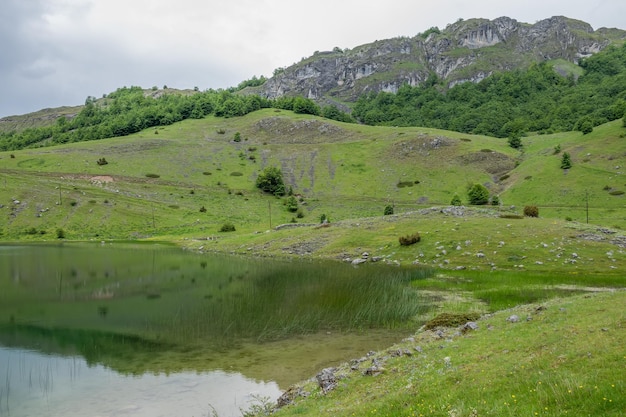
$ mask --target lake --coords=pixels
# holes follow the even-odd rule
[[[191,253],[167,244],[93,243],[66,243],[60,244],[0,245],[0,416],[52,415],[137,416],[210,416],[214,409],[220,417],[238,415],[261,397],[274,401],[289,385],[316,374],[319,370],[390,345],[416,330],[414,318],[428,307],[409,283],[431,273],[425,270],[365,265],[358,268],[337,262],[283,261]]]

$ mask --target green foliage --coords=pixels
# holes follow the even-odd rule
[[[394,207],[392,205],[388,205],[384,208],[384,212],[383,215],[393,215],[394,213]]]
[[[104,157],[97,159],[97,164],[101,166],[103,165],[107,165],[108,163],[108,162]]]
[[[508,143],[511,148],[517,149],[521,149],[523,145],[522,144],[521,137],[517,135],[516,135],[509,137],[508,142]]]
[[[500,200],[498,195],[493,195],[491,199],[491,205],[494,206],[499,206],[500,204]]]
[[[291,212],[295,213],[298,209],[298,201],[293,195],[288,197],[285,201],[285,205],[288,211]]]
[[[234,225],[230,222],[225,222],[221,227],[219,231],[222,232],[234,232],[236,229]]]
[[[539,211],[537,206],[533,205],[526,205],[523,210],[524,216],[528,217],[532,217],[536,218],[539,217]]]
[[[145,174],[146,177],[151,178],[158,178],[161,176],[158,174],[152,173],[149,173]]]
[[[66,235],[64,230],[62,228],[58,228],[57,230],[56,228],[56,235],[57,239],[65,239]]]
[[[553,154],[556,155],[560,153],[561,151],[561,145],[559,144],[557,144],[554,148]]]
[[[330,223],[329,217],[325,214],[322,214],[320,217],[320,223],[324,224],[326,223]]]
[[[527,69],[496,73],[478,83],[460,83],[447,90],[441,88],[435,79],[415,87],[402,85],[396,94],[383,92],[366,94],[360,97],[355,104],[352,115],[360,122],[372,125],[401,126],[420,126],[452,130],[465,133],[482,134],[498,137],[520,137],[527,132],[544,132],[571,131],[582,117],[588,118],[578,126],[586,131],[606,122],[624,117],[626,110],[626,46],[609,48],[584,60],[581,64],[584,74],[577,80],[559,75],[549,63],[533,64]]]
[[[399,237],[399,241],[400,245],[404,246],[408,246],[417,243],[421,241],[421,237],[419,233],[417,232],[415,233],[410,235],[402,236]]]
[[[351,115],[340,110],[335,106],[324,106],[321,111],[321,116],[329,119],[336,120],[341,122],[350,123],[355,123],[354,119]]]
[[[460,198],[457,194],[455,194],[452,199],[450,203],[450,205],[455,206],[461,206],[462,204],[462,202]]]
[[[572,164],[570,155],[568,152],[564,152],[561,161],[560,168],[563,169],[568,169],[572,167]]]
[[[489,191],[484,185],[480,184],[473,184],[468,190],[468,199],[470,204],[475,205],[486,205],[489,201]]]
[[[275,167],[267,167],[258,175],[256,182],[256,187],[267,193],[273,194],[277,196],[281,196],[285,195],[285,186],[283,180],[282,172],[279,168]]]
[[[235,142],[241,142],[241,136],[240,132],[236,132],[234,135],[233,140]]]
[[[208,212],[207,211],[207,210],[204,205],[198,210],[202,213]]]
[[[313,101],[309,99],[302,97],[296,97],[293,102],[293,106],[292,110],[296,113],[303,114],[320,115],[320,109],[318,105]]]

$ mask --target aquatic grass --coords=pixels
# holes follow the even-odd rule
[[[371,268],[356,269],[348,265],[334,263],[326,264],[298,264],[284,263],[269,271],[265,268],[257,273],[253,271],[249,280],[240,281],[237,287],[223,294],[203,300],[203,304],[186,305],[169,324],[184,339],[186,333],[204,338],[210,337],[222,339],[251,338],[262,341],[279,339],[294,335],[312,333],[322,330],[334,330],[349,331],[373,328],[406,326],[428,306],[420,302],[420,295],[407,285],[417,275],[421,276],[430,272],[424,271]]]

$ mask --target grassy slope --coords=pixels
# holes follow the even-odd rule
[[[528,305],[494,314],[478,321],[478,330],[462,334],[456,329],[447,329],[442,332],[423,331],[384,352],[380,352],[357,364],[347,364],[338,368],[338,387],[325,396],[314,381],[299,385],[299,391],[309,394],[308,398],[297,398],[296,403],[279,411],[275,416],[367,416],[620,416],[626,408],[626,357],[624,351],[626,318],[623,307],[626,302],[624,291],[556,299],[541,305]],[[371,367],[375,358],[384,371],[376,376],[365,376],[365,370]],[[522,319],[516,323],[506,322],[513,313]],[[400,357],[394,356],[394,352],[401,352]],[[295,386],[291,392],[299,392]]]
[[[331,258],[356,256],[365,251],[404,263],[416,261],[445,267],[516,268],[609,271],[622,254],[607,256],[607,252],[619,250],[612,242],[623,233],[607,234],[597,232],[598,226],[625,228],[624,195],[610,195],[608,190],[626,190],[622,167],[626,165],[626,143],[620,137],[625,131],[619,122],[603,125],[587,136],[575,133],[526,138],[524,154],[507,147],[505,140],[417,128],[386,128],[346,124],[285,112],[263,110],[241,118],[192,120],[127,137],[0,154],[0,231],[3,240],[56,239],[55,230],[61,228],[69,239],[130,239],[148,237],[155,239],[182,240],[191,247],[267,255],[304,254]],[[321,213],[329,216],[333,226],[325,229],[300,228],[260,233],[294,218],[279,199],[262,194],[253,186],[257,174],[264,166],[281,166],[287,184],[304,197],[302,223],[317,223]],[[463,218],[424,208],[448,204],[455,193],[464,199],[467,183],[482,182],[499,195],[506,213],[519,213],[525,204],[539,205],[541,219],[500,219],[496,210],[471,209]],[[417,231],[425,237],[421,244],[407,248],[397,245],[398,236]],[[553,155],[556,144],[572,155],[573,168],[566,173],[559,168],[561,155]],[[228,220],[236,225],[237,233],[219,234],[219,228]],[[393,203],[396,215],[382,219],[383,206]],[[90,181],[97,176],[111,176],[114,182],[101,184]],[[590,226],[586,225],[585,192],[589,197]],[[194,239],[220,236],[209,244]],[[99,167],[96,160],[105,157],[110,164]],[[241,142],[232,141],[236,132],[241,133]],[[568,262],[574,252],[579,256],[574,263]],[[399,189],[398,182],[412,184]]]

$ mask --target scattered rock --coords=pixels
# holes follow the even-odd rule
[[[336,388],[337,386],[337,380],[335,374],[335,368],[324,368],[320,373],[316,375],[316,379],[318,383],[324,394]]]
[[[519,322],[519,316],[517,315],[510,315],[506,320],[506,321],[511,323],[515,323]]]
[[[471,321],[462,326],[461,330],[464,332],[466,332],[472,330],[478,330],[479,327],[476,322]]]

